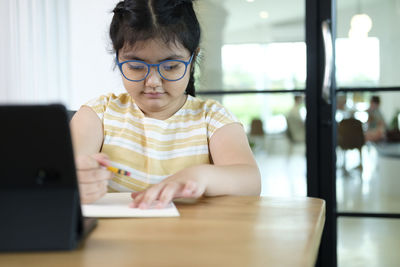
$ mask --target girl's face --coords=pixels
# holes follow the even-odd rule
[[[165,119],[170,117],[182,107],[186,100],[186,96],[185,91],[189,82],[190,74],[191,64],[187,66],[187,71],[182,79],[175,81],[164,80],[157,71],[157,67],[151,67],[149,75],[142,81],[136,82],[130,81],[122,76],[124,86],[126,90],[146,116],[158,119]],[[138,60],[143,61],[149,64],[155,64],[165,60],[178,59],[178,60],[189,61],[191,56],[189,51],[180,44],[174,44],[168,45],[158,40],[139,41],[133,46],[129,46],[125,45],[118,53],[118,59],[120,63],[127,60]]]

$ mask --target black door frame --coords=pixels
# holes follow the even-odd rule
[[[336,152],[335,154],[336,140],[335,136],[336,128],[334,115],[336,104],[335,98],[336,88],[334,63],[332,66],[330,79],[329,98],[323,98],[322,88],[325,74],[325,51],[322,30],[322,23],[327,22],[330,28],[332,34],[331,43],[333,49],[332,54],[333,60],[335,57],[334,47],[336,18],[335,14],[336,10],[336,0],[306,0],[306,35],[307,59],[306,104],[307,111],[306,126],[307,182],[307,195],[310,197],[316,197],[324,199],[326,203],[326,212],[325,225],[320,246],[319,254],[317,262],[317,266],[331,267],[337,267],[337,239],[336,235],[337,231],[336,210]]]

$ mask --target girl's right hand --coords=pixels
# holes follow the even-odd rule
[[[109,160],[108,156],[102,153],[98,153],[91,155],[81,155],[77,156],[76,161],[78,180],[79,185],[80,199],[82,204],[88,204],[94,202],[99,199],[106,194],[107,190],[108,180],[113,179],[113,173],[104,168],[103,166],[109,166]]]

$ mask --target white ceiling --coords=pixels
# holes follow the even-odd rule
[[[208,2],[214,5],[222,6],[227,11],[227,21],[226,26],[228,31],[236,30],[242,28],[247,28],[259,24],[285,25],[293,23],[297,23],[300,21],[304,21],[305,13],[305,0],[281,0],[277,1],[269,0],[254,0],[253,2],[249,2],[246,0],[203,0],[204,2]],[[355,13],[359,8],[363,9],[363,6],[366,6],[372,3],[378,3],[384,1],[399,1],[397,0],[338,0],[337,2],[338,10],[349,9],[353,9]],[[268,19],[261,19],[259,15],[260,11],[267,11],[269,15]]]
[[[209,25],[214,25],[218,26],[225,21],[223,30],[225,40],[232,40],[233,36],[240,34],[250,34],[251,31],[254,33],[267,31],[278,36],[280,31],[286,31],[290,28],[292,32],[303,31],[305,20],[305,0],[255,0],[251,3],[246,0],[198,0],[198,6],[199,12],[208,15],[203,15],[203,20],[207,21]],[[360,9],[362,10],[373,3],[381,3],[385,1],[398,2],[400,7],[400,0],[337,0],[338,12],[345,10],[356,13]],[[267,11],[270,16],[266,19],[262,19],[259,15],[261,11]],[[304,36],[303,32],[298,35]]]

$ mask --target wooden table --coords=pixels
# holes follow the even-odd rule
[[[294,198],[289,199],[262,197],[241,197],[226,196],[200,199],[197,203],[176,203],[181,215],[179,218],[111,219],[101,219],[97,227],[79,249],[74,251],[27,253],[0,253],[0,266],[8,267],[19,266],[38,266],[42,267],[69,266],[113,266],[135,266],[139,267],[148,266],[164,267],[191,266],[274,266],[313,266],[316,259],[325,217],[325,204],[323,200],[311,198]]]

